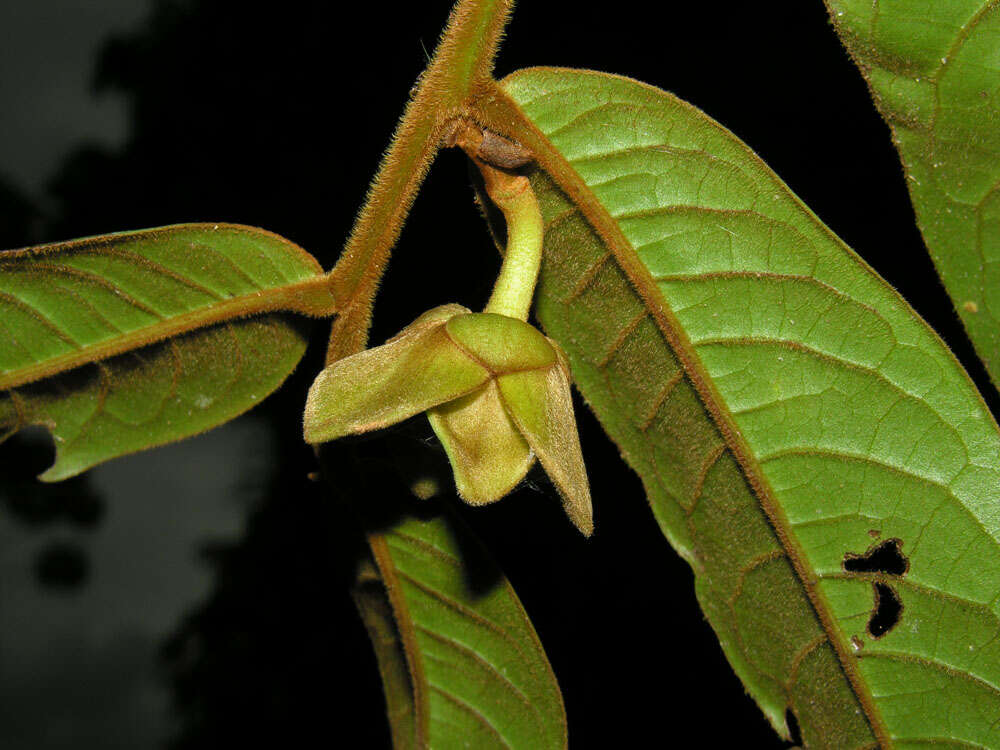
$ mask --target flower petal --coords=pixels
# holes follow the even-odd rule
[[[496,373],[500,373],[547,367],[556,361],[556,353],[548,339],[532,326],[518,319],[491,313],[474,313],[452,317],[446,324],[446,329],[451,337],[472,355]]]
[[[458,315],[465,315],[471,312],[468,308],[454,303],[449,303],[431,309],[420,315],[406,327],[394,336],[387,340],[387,344],[431,326],[439,325]]]
[[[570,519],[584,535],[589,536],[593,530],[592,508],[589,487],[574,417],[568,377],[559,363],[544,370],[531,370],[503,375],[496,379],[502,399],[513,421],[533,450],[562,497],[564,508]]]
[[[366,350],[336,362],[321,372],[310,389],[305,409],[304,428],[306,443],[325,442],[349,434],[367,432],[396,423],[435,406],[470,393],[490,380],[490,371],[465,354],[444,331],[443,320],[434,324],[422,325],[382,346]]]
[[[469,504],[478,505],[494,502],[509,493],[524,477],[535,458],[529,446],[510,419],[500,399],[496,384],[492,381],[484,388],[466,396],[428,411],[428,417],[432,427],[444,446],[452,466],[459,495]]]

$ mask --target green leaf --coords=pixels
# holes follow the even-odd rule
[[[369,452],[348,458],[342,441],[324,446],[320,454],[325,473],[336,480],[331,486],[363,516],[371,556],[361,563],[353,593],[375,648],[386,695],[394,748],[512,748],[530,750],[566,748],[566,719],[559,688],[538,638],[511,585],[478,540],[445,506],[446,497],[418,501],[398,480],[398,456],[413,448],[387,438],[365,444]],[[434,455],[441,468],[432,472],[431,484],[452,484],[440,453]],[[393,467],[372,458],[372,446],[381,446]],[[360,486],[352,486],[354,472],[363,474]]]
[[[787,737],[785,711],[794,711],[808,747],[1000,747],[1000,435],[980,396],[943,343],[897,294],[822,224],[744,144],[702,113],[665,92],[628,79],[590,72],[534,68],[511,75],[502,85],[516,103],[499,98],[488,116],[535,153],[538,168],[532,178],[547,226],[537,312],[548,333],[566,349],[577,384],[630,465],[641,475],[654,514],[667,538],[694,569],[697,596],[733,667],[778,732]],[[903,610],[891,617],[894,598]]]
[[[277,388],[305,353],[305,337],[293,321],[272,311],[287,310],[309,315],[330,315],[335,307],[320,267],[308,253],[276,235],[244,226],[188,225],[117,234],[0,253],[0,435],[6,436],[31,423],[49,428],[56,443],[56,462],[41,478],[53,481],[72,476],[102,461],[202,432],[244,412]]]
[[[990,0],[913,0],[873,3],[866,0],[826,0],[837,31],[868,83],[879,110],[890,126],[907,175],[907,183],[923,236],[939,273],[980,356],[986,364],[995,385],[1000,382],[1000,5]]]

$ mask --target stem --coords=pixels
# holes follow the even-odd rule
[[[487,193],[504,214],[507,228],[507,246],[504,261],[485,311],[523,320],[527,320],[539,272],[542,253],[543,223],[538,203],[527,177],[508,175],[481,164],[483,170]],[[488,176],[487,170],[497,174]]]
[[[458,0],[431,61],[419,80],[413,97],[407,106],[376,176],[341,258],[330,275],[331,290],[340,304],[339,314],[333,325],[327,357],[328,363],[365,348],[375,292],[408,211],[438,149],[449,122],[468,113],[471,102],[494,85],[491,75],[493,60],[514,0]]]
[[[493,89],[492,64],[504,28],[512,10],[514,0],[458,0],[444,34],[405,111],[377,173],[342,256],[329,275],[330,290],[340,307],[331,331],[327,355],[327,364],[360,351],[366,345],[374,295],[406,216],[441,143],[449,122],[460,116],[467,117],[473,100]],[[428,747],[429,705],[427,682],[411,616],[402,595],[385,537],[385,520],[364,520],[364,536],[370,552],[352,588],[356,602],[375,646],[390,715],[394,745],[401,747]],[[329,486],[344,475],[321,454],[320,461]],[[357,492],[353,507],[365,509]],[[364,590],[374,587],[377,593],[367,598]]]

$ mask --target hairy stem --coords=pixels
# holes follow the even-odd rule
[[[406,216],[439,147],[448,124],[467,113],[471,101],[484,91],[492,88],[492,63],[515,0],[459,0],[452,12],[446,29],[427,68],[422,75],[393,137],[341,258],[331,273],[331,286],[336,299],[341,302],[340,313],[333,326],[327,358],[328,363],[363,349],[366,345],[374,295]]]
[[[375,292],[403,223],[450,124],[469,115],[472,102],[495,87],[491,65],[515,0],[458,0],[429,66],[422,74],[375,177],[342,256],[329,276],[331,290],[340,307],[331,331],[327,356],[328,364],[366,347]],[[360,502],[354,506],[361,519],[368,549],[353,588],[356,602],[375,645],[390,711],[394,746],[401,748],[429,747],[429,707],[426,682],[413,621],[401,597],[397,576],[382,524],[365,518]],[[321,454],[319,459],[329,483],[342,481],[344,475]]]

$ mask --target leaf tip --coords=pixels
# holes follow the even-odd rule
[[[90,465],[85,465],[78,462],[69,462],[62,456],[57,451],[56,458],[53,464],[36,478],[40,481],[49,484],[60,482],[78,475],[90,468]]]

